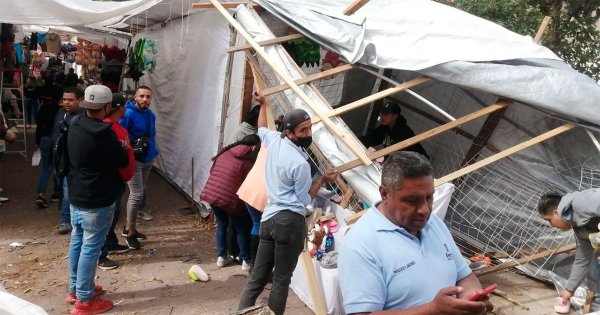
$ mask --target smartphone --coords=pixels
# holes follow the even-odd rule
[[[470,297],[468,300],[471,301],[479,301],[483,300],[483,298],[487,297],[489,294],[497,288],[497,284],[492,284],[486,288]]]

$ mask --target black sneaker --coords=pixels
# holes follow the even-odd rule
[[[118,244],[117,245],[109,249],[109,254],[121,254],[129,251],[132,248],[129,248],[129,246]]]
[[[137,250],[141,248],[141,245],[137,238],[135,236],[131,236],[126,238],[126,243],[129,248]]]
[[[102,258],[104,259],[100,259],[98,263],[98,268],[99,268],[103,270],[109,270],[117,268],[118,266],[117,262],[113,261],[108,258]]]
[[[147,238],[146,236],[138,231],[137,230],[134,234],[135,237],[139,240],[146,240]],[[124,225],[121,236],[122,235],[124,237],[128,237],[128,230],[125,229],[125,227]]]
[[[57,193],[53,193],[51,196],[51,201],[56,202],[60,200],[60,195]]]
[[[39,196],[38,197],[35,202],[39,209],[45,209],[49,207],[49,205],[45,199],[43,197]]]

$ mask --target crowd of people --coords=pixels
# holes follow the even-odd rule
[[[40,209],[47,208],[46,191],[51,178],[55,180],[51,201],[58,201],[60,213],[57,233],[70,234],[68,294],[65,301],[74,305],[71,313],[83,315],[104,313],[113,307],[112,301],[100,298],[103,288],[95,283],[96,268],[111,269],[119,267],[108,255],[140,249],[146,236],[137,229],[137,220],[153,220],[145,208],[148,178],[158,151],[156,143],[156,117],[151,109],[152,89],[146,86],[137,87],[132,102],[102,85],[91,85],[83,91],[76,87],[57,87],[49,78],[42,89],[30,93],[42,101],[36,116],[36,143],[42,155],[36,203]],[[311,119],[303,109],[292,109],[279,119],[279,132],[267,129],[265,98],[257,91],[253,97],[257,103],[240,126],[232,141],[215,155],[208,180],[200,196],[216,219],[216,265],[224,268],[237,260],[250,277],[240,296],[239,311],[253,306],[268,282],[272,283],[267,305],[274,314],[284,314],[291,278],[307,238],[306,217],[311,214],[308,207],[322,186],[334,182],[339,174],[333,169],[317,174],[309,162],[308,148],[312,142]],[[484,314],[494,308],[487,297],[473,301],[469,299],[482,291],[481,284],[465,261],[443,221],[431,214],[434,192],[433,169],[422,146],[414,146],[387,157],[383,164],[380,191],[381,201],[374,204],[346,235],[337,263],[345,311],[349,314],[370,314],[394,310],[393,314]],[[597,231],[600,218],[596,189],[567,195],[549,194],[542,197],[538,209],[541,216],[553,226],[565,230],[574,229],[578,242],[576,264],[560,299],[567,301],[589,270],[595,244],[589,231]],[[381,110],[381,125],[362,139],[369,146],[389,146],[414,135],[394,102],[387,102]],[[126,224],[115,232],[127,184],[128,188]],[[10,141],[12,135],[0,125],[0,138]],[[227,243],[227,235],[233,235],[234,247]],[[118,231],[126,240],[119,245]]]

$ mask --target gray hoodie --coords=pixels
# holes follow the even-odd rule
[[[598,232],[598,223],[600,223],[600,189],[589,189],[582,191],[569,193],[562,198],[557,208],[558,215],[564,220],[572,225],[576,240],[576,248],[575,259],[566,287],[566,289],[572,292],[579,286],[590,270],[594,275],[596,268],[589,269],[596,259],[596,255],[589,239],[589,234]]]

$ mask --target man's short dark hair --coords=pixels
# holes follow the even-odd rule
[[[543,216],[550,215],[552,211],[554,211],[558,206],[563,196],[564,195],[554,192],[543,194],[540,198],[537,205],[537,209],[540,215]]]
[[[76,87],[66,87],[63,89],[63,93],[71,93],[75,95],[77,99],[83,99],[84,97],[84,92],[80,89]]]
[[[134,94],[138,94],[136,93],[141,89],[143,89],[148,90],[152,92],[152,89],[150,87],[143,85],[138,87],[135,90]]]
[[[391,190],[397,190],[402,188],[402,182],[404,178],[416,178],[433,175],[433,170],[429,160],[422,155],[418,153],[410,151],[400,151],[388,157],[385,161],[382,170],[382,177],[381,184]]]

